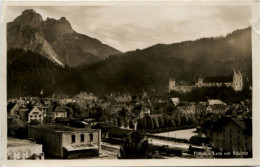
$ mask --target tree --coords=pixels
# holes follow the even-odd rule
[[[46,116],[43,120],[44,125],[45,124],[48,124],[53,123],[53,120],[51,116]]]
[[[117,157],[120,159],[148,159],[152,158],[154,153],[154,149],[152,145],[150,144],[149,143],[147,139],[144,139],[144,135],[137,131],[134,131],[131,136],[131,138],[125,141],[124,142],[121,146],[120,149],[120,155]]]
[[[160,117],[159,115],[158,119],[158,123],[160,128],[163,128],[164,126],[164,120],[161,115]]]
[[[137,129],[139,130],[143,130],[144,129],[143,120],[139,118],[137,121]]]
[[[24,126],[23,122],[18,118],[20,117],[14,116],[8,119],[8,134],[13,135],[11,136],[16,136],[16,133],[19,129],[24,127]]]
[[[147,128],[147,118],[145,117],[142,118],[143,129],[146,130]]]
[[[147,129],[154,129],[154,124],[153,120],[150,116],[146,116],[147,122]]]
[[[119,116],[117,119],[117,126],[120,127],[122,126],[122,120]]]
[[[155,117],[153,118],[154,126],[155,129],[159,128],[158,117]]]
[[[40,125],[42,123],[40,121],[36,120],[31,120],[30,123],[30,125]]]

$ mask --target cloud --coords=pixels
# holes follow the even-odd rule
[[[60,7],[56,6],[46,7],[48,6],[22,7],[8,7],[7,20],[11,21],[20,14],[23,10],[31,8],[36,10],[45,19],[48,17],[58,19],[63,16],[67,18],[75,31],[98,39],[104,43],[122,51],[126,51],[145,48],[158,43],[163,43],[167,44],[189,40],[193,40],[204,37],[224,35],[234,30],[250,26],[250,8],[245,6],[175,6],[166,4],[166,5],[132,6],[79,6],[66,6]]]

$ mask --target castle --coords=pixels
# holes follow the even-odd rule
[[[233,75],[227,76],[217,76],[201,77],[197,78],[195,85],[183,86],[184,85],[177,86],[175,80],[170,78],[169,81],[169,92],[174,91],[185,93],[190,91],[195,88],[202,87],[212,87],[216,86],[220,87],[220,86],[224,85],[228,87],[234,87],[232,88],[236,91],[241,91],[243,87],[243,83],[242,76],[239,70],[237,71],[234,70]]]

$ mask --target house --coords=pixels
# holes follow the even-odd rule
[[[210,105],[224,105],[227,106],[225,105],[227,104],[222,101],[218,99],[211,99],[207,101],[207,104]]]
[[[98,123],[92,128],[97,129],[101,129],[102,138],[108,138],[109,134],[109,130],[113,129],[111,128],[115,128],[118,127],[111,122],[100,122],[102,123]]]
[[[10,160],[23,160],[27,159],[42,160],[44,159],[44,154],[42,150],[42,145],[40,144],[36,144],[36,142],[24,139],[18,139],[10,137],[8,137],[7,142],[7,159]]]
[[[119,96],[114,99],[119,103],[130,103],[132,101],[132,97],[129,95],[121,95],[123,96]]]
[[[44,103],[45,102],[41,100],[37,100],[37,101],[31,104],[33,105],[31,106],[36,107],[40,110],[45,113],[47,112],[48,108]]]
[[[180,103],[180,99],[178,98],[171,98],[171,100],[174,105],[175,106],[176,106]]]
[[[206,113],[213,113],[219,115],[225,115],[225,114],[227,110],[226,111],[226,106],[222,104],[214,104],[216,105],[211,105],[206,108]]]
[[[56,117],[58,118],[54,119],[54,123],[57,124],[69,125],[71,123],[72,119],[69,117]]]
[[[53,120],[57,118],[60,118],[67,117],[67,111],[66,111],[64,106],[57,105],[59,106],[55,106],[52,113]]]
[[[225,151],[243,151],[252,152],[252,119],[248,118],[232,118],[226,117],[221,119],[214,124],[210,130],[212,131],[211,142],[213,148],[218,150]]]
[[[15,115],[19,115],[19,113],[20,105],[17,103],[9,103],[7,106],[7,110],[8,114],[12,115],[11,116]]]
[[[131,136],[130,136],[133,131],[134,130],[119,128],[113,128],[109,130],[109,138],[111,141],[115,141],[119,142],[123,141],[127,139],[130,139]]]
[[[83,128],[78,128],[60,125],[37,125],[35,126],[28,126],[28,136],[35,139],[39,143],[43,143],[43,149],[46,155],[45,156],[71,159],[76,158],[89,157],[98,156],[101,150],[101,130],[97,129]]]
[[[139,104],[135,105],[131,112],[132,116],[140,118],[142,118],[146,115],[150,115],[150,108],[143,104]]]
[[[38,107],[34,107],[29,111],[28,112],[28,122],[31,122],[32,120],[36,120],[40,122],[43,122],[43,118],[44,120],[45,115],[44,111],[38,109]]]

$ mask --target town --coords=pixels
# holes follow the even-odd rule
[[[73,97],[53,95],[52,97],[43,97],[44,92],[42,90],[38,97],[25,97],[11,98],[7,100],[8,123],[8,159],[67,159],[143,159],[150,158],[159,159],[182,158],[245,158],[252,157],[252,99],[246,98],[236,103],[225,102],[221,99],[212,99],[208,97],[207,100],[187,101],[173,95],[170,92],[163,95],[156,94],[151,95],[144,91],[140,94],[122,93],[113,93],[100,97],[98,97],[91,93],[81,92]],[[211,83],[206,86],[224,85],[226,81],[216,80]],[[238,91],[242,89],[242,75],[240,81]],[[169,81],[169,89],[172,89],[172,80]]]

